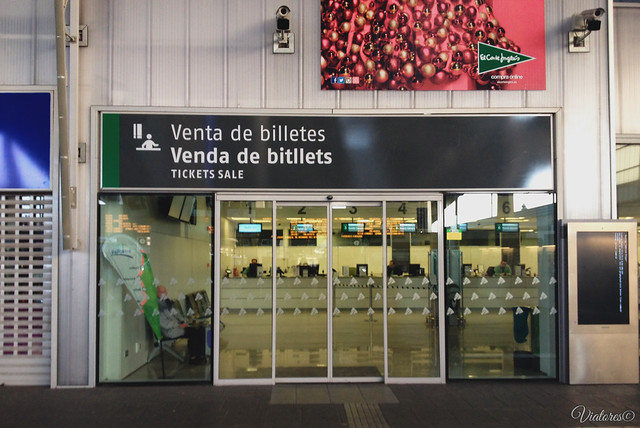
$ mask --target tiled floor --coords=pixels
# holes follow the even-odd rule
[[[272,387],[270,404],[333,404],[356,403],[388,403],[397,404],[398,400],[389,386],[380,384],[313,384],[309,385],[303,384],[299,385],[295,384],[288,385],[284,384]]]
[[[321,384],[231,387],[216,387],[204,385],[107,386],[90,389],[52,389],[40,387],[0,387],[0,425],[4,427],[83,426],[117,427],[200,426],[249,427],[436,427],[531,427],[640,426],[640,385],[562,385],[552,381],[467,381],[449,383],[445,385]],[[623,421],[599,420],[606,418],[627,418]]]

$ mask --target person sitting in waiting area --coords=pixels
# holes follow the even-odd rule
[[[158,299],[158,305],[160,325],[163,338],[174,339],[184,337],[188,339],[189,362],[192,364],[201,364],[206,361],[205,350],[205,329],[201,326],[190,326],[184,317],[179,308],[168,296],[168,292],[165,286],[159,286],[156,288]]]
[[[500,264],[494,268],[494,276],[511,276],[512,272],[510,266],[508,265],[506,260],[502,260]]]

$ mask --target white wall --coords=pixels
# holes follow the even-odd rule
[[[610,6],[610,0],[546,0],[546,34],[547,91],[461,92],[343,92],[321,91],[318,55],[320,24],[318,2],[291,0],[285,3],[292,8],[292,29],[296,35],[296,53],[292,55],[272,55],[271,44],[276,9],[283,0],[183,0],[70,0],[70,7],[80,7],[80,22],[89,27],[89,47],[81,48],[78,74],[70,76],[71,87],[77,81],[79,85],[79,105],[77,121],[77,141],[89,142],[89,156],[97,158],[98,150],[92,136],[90,107],[97,105],[229,108],[350,109],[471,109],[477,112],[559,109],[556,137],[560,218],[608,218],[612,213],[608,95],[608,25],[603,21],[603,30],[590,36],[591,53],[568,54],[567,36],[571,14],[590,8]],[[77,224],[78,249],[60,253],[59,383],[73,385],[93,383],[90,322],[94,316],[90,290],[96,280],[90,276],[90,264],[95,252],[89,239],[95,228],[91,198],[98,186],[88,164],[78,164],[71,177],[78,190]],[[55,52],[53,38],[53,2],[46,0],[0,0],[0,61],[3,65],[0,85],[37,84],[55,84]]]
[[[640,70],[640,32],[637,27],[640,20],[640,4],[617,5],[614,11],[616,23],[614,36],[615,42],[616,96],[616,119],[615,128],[617,134],[633,135],[636,139],[640,137],[640,79],[638,79],[638,70]]]

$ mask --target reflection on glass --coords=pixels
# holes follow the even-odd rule
[[[446,257],[445,266],[446,270],[445,301],[448,343],[448,370],[450,378],[471,378],[556,377],[556,321],[557,313],[555,285],[555,207],[552,194],[480,194],[476,195],[450,195],[445,200]]]
[[[272,327],[271,318],[272,296],[272,244],[273,238],[272,203],[263,201],[222,201],[220,211],[220,268],[222,277],[220,284],[220,342],[219,375],[220,379],[257,378],[271,378],[271,347]],[[281,242],[282,232],[278,227],[276,231],[277,241]]]
[[[100,258],[98,299],[99,303],[98,374],[99,382],[137,382],[157,380],[211,380],[211,261],[212,205],[210,196],[190,195],[144,195],[102,194],[99,199],[100,207]]]
[[[640,222],[640,195],[638,192],[640,176],[640,145],[634,144],[618,144],[616,147],[616,170],[617,210],[619,219],[634,219]],[[637,288],[640,296],[640,281]],[[640,348],[640,337],[639,339],[639,350]],[[638,242],[640,246],[640,238]]]
[[[276,378],[311,378],[328,376],[327,317],[327,206],[277,206],[277,224],[283,228],[283,240],[277,248],[278,277],[276,283]]]
[[[381,205],[371,206],[332,206],[333,236],[332,284],[333,290],[333,377],[380,377],[384,375],[383,304],[383,281],[382,212]]]
[[[437,218],[437,202],[387,202],[387,230],[389,245],[387,252],[389,263],[387,270],[388,322],[388,368],[390,377],[440,377],[439,366],[438,325],[436,321],[438,317],[437,254],[438,247]]]

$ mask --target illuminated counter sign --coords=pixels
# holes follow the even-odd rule
[[[295,230],[300,233],[307,232],[313,232],[314,230],[314,228],[312,224],[302,223],[300,223],[295,225]]]
[[[416,224],[414,223],[401,223],[397,226],[399,226],[399,231],[407,233],[416,232]]]
[[[364,224],[360,223],[342,223],[341,229],[343,234],[360,234],[364,233]]]
[[[468,230],[468,226],[467,223],[463,223],[456,226],[446,228],[446,239],[449,240],[462,240],[462,232],[466,232]]]
[[[462,240],[462,231],[459,229],[450,227],[446,229],[446,239],[449,240]]]
[[[262,232],[262,224],[258,223],[242,223],[238,224],[238,232],[241,233],[258,233]]]
[[[495,226],[495,231],[498,232],[519,232],[519,223],[496,223]]]
[[[314,228],[312,224],[304,223],[300,223],[296,224],[290,224],[290,239],[304,239],[311,240],[317,238],[317,232]]]

